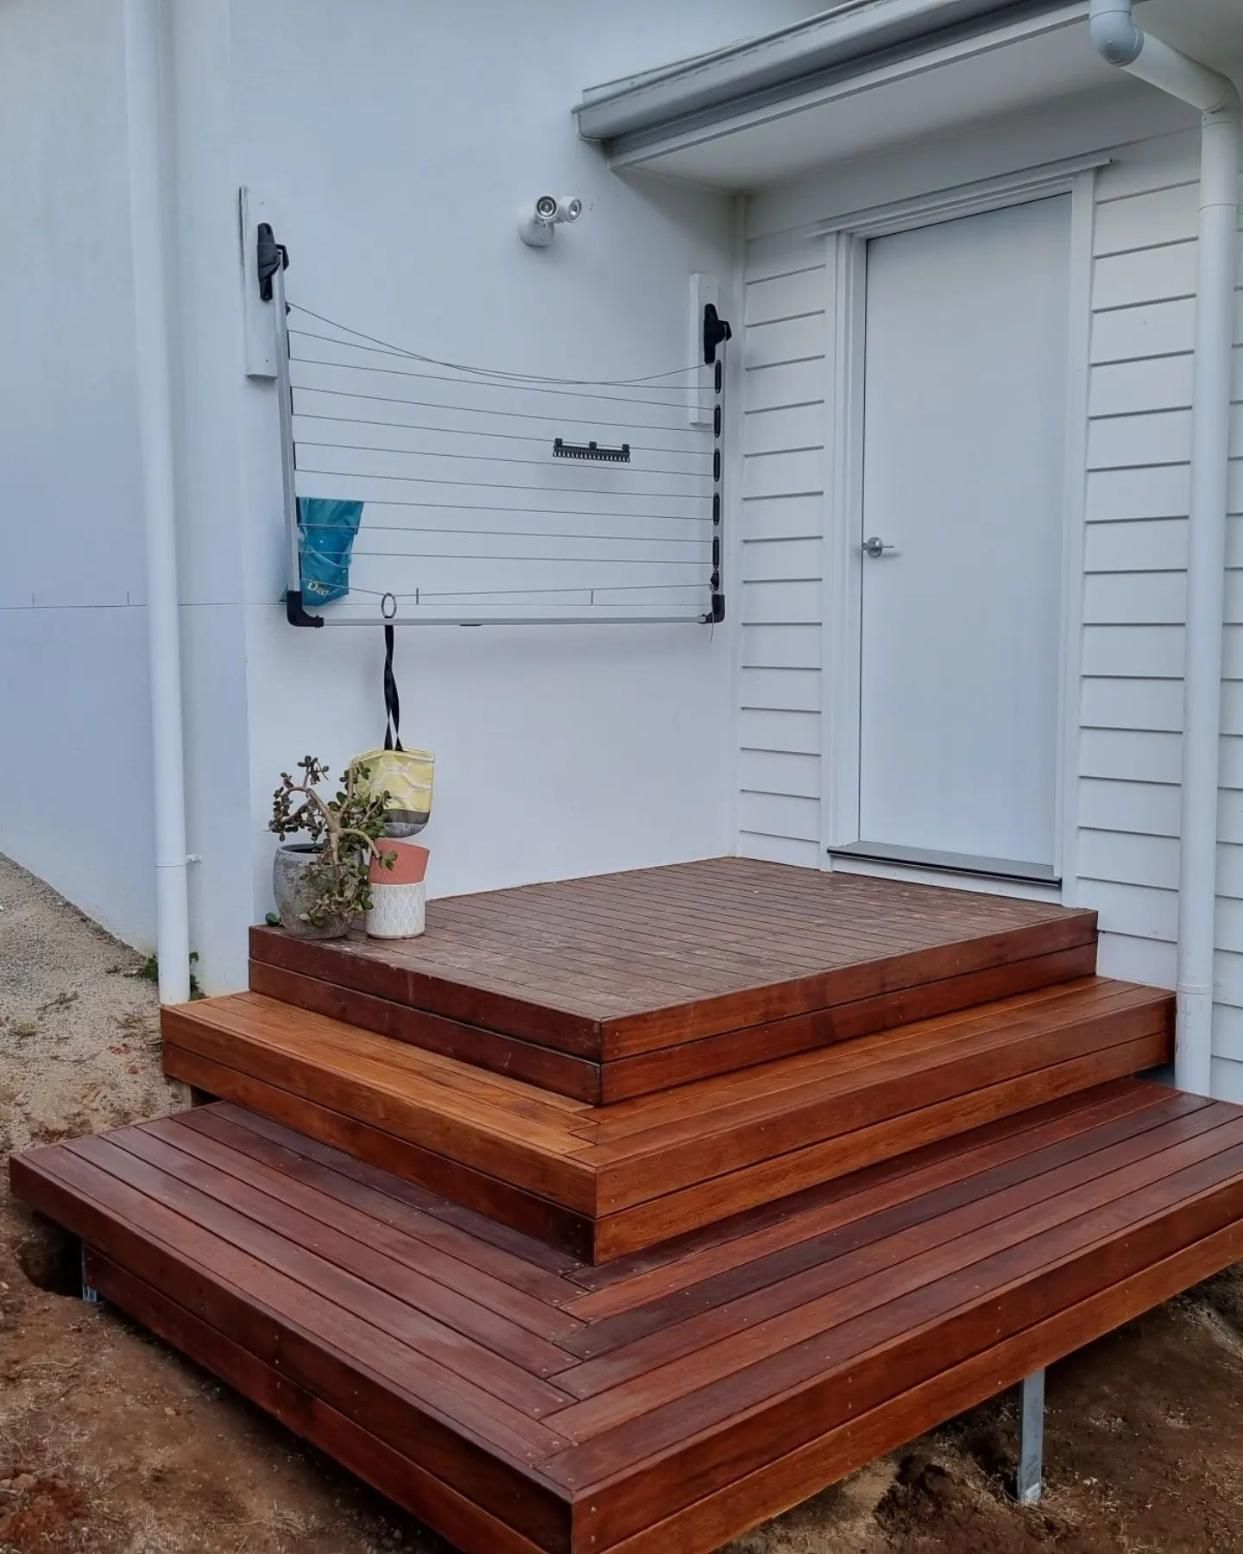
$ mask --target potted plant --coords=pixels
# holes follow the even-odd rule
[[[371,864],[372,906],[366,915],[366,931],[369,937],[384,939],[404,939],[420,935],[425,931],[426,871],[430,854],[427,848],[406,841],[393,841],[393,862],[384,864],[374,857]]]
[[[377,839],[383,835],[388,794],[369,790],[366,767],[350,767],[335,798],[325,799],[315,790],[329,779],[329,769],[309,754],[298,763],[298,779],[286,772],[273,796],[273,811],[269,829],[282,839],[274,859],[273,888],[281,924],[290,933],[304,938],[327,939],[345,936],[353,919],[372,906],[371,866],[391,869],[397,855],[381,851]],[[285,839],[303,834],[307,841],[291,842]]]

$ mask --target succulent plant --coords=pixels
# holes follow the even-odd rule
[[[371,791],[367,783],[369,768],[357,765],[348,769],[334,798],[324,799],[316,790],[330,780],[330,770],[318,758],[308,755],[297,763],[298,778],[285,771],[274,794],[270,830],[282,839],[304,835],[317,850],[306,874],[315,898],[302,918],[317,928],[335,918],[355,916],[368,910],[372,903],[370,873],[372,858],[391,870],[397,854],[380,850],[378,840],[383,834],[388,793]]]

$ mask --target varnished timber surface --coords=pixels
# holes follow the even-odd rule
[[[623,1099],[1094,971],[1095,913],[1038,903],[724,857],[689,864],[510,889],[431,902],[426,934],[415,940],[308,942],[267,927],[252,930],[252,989],[595,1103]]]
[[[257,1111],[588,1260],[605,1262],[1001,1116],[1156,1066],[1171,1056],[1173,999],[1165,992],[1090,976],[600,1109],[250,992],[163,1010],[165,1068],[175,1078]]]
[[[707,1554],[743,1531],[1243,1255],[1243,1109],[1124,1079],[885,1162],[654,1252],[596,1269],[228,1103],[19,1156],[11,1164],[15,1192],[88,1243],[88,1276],[104,1295],[473,1554]]]

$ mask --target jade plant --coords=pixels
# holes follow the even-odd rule
[[[366,912],[372,905],[370,866],[373,859],[389,870],[396,861],[396,853],[382,851],[377,840],[383,835],[388,793],[371,791],[367,782],[370,770],[364,764],[349,767],[334,798],[326,799],[316,790],[329,781],[330,769],[310,754],[297,763],[298,777],[282,772],[280,786],[274,791],[272,818],[268,828],[282,839],[304,835],[314,850],[305,875],[311,902],[300,918],[315,927]]]

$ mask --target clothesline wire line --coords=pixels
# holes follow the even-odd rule
[[[411,449],[382,445],[372,445],[322,441],[298,438],[298,445],[305,448],[330,448],[339,450],[389,454],[430,459],[451,459],[460,461],[505,463],[546,468],[553,467],[551,456],[541,459],[524,458],[491,454],[472,454],[430,449]],[[629,474],[650,474],[665,475],[691,480],[710,480],[711,476],[706,472],[687,471],[627,465],[619,461],[618,466]]]
[[[394,507],[452,511],[522,514],[550,517],[573,516],[626,519],[648,522],[691,523],[707,523],[711,521],[710,514],[646,514],[642,513],[558,508],[514,507],[492,504],[476,504],[405,500],[387,497],[366,500],[367,507]],[[311,499],[323,493],[299,493],[301,499]],[[357,478],[341,475],[337,472],[327,472],[335,478]],[[517,489],[530,490],[536,495],[542,494],[538,489],[523,487]],[[368,519],[368,527],[379,527],[371,524]]]
[[[597,380],[514,374],[465,366],[404,350],[361,344],[315,331],[290,326],[289,335],[331,344],[345,350],[350,350],[414,361],[460,373],[462,382],[472,382],[477,378],[485,386],[520,389],[550,384],[588,388],[599,387],[642,388],[650,384],[653,389],[664,389],[681,395],[704,390],[706,385],[695,383],[663,385],[652,381],[657,378],[674,376],[674,372],[702,371],[697,368],[674,369],[670,372],[637,379]]]
[[[371,402],[414,406],[466,414],[492,416],[503,418],[545,421],[558,424],[583,425],[635,431],[658,431],[673,435],[689,435],[703,438],[704,432],[696,428],[648,423],[634,423],[595,418],[561,416],[558,412],[541,413],[516,411],[372,394],[352,390],[334,389],[294,383],[292,387],[295,394],[320,394],[340,398],[362,399]],[[295,366],[305,359],[291,358]]]
[[[385,532],[404,534],[449,534],[455,536],[467,535],[511,538],[522,541],[540,538],[564,538],[579,542],[623,543],[641,545],[710,545],[711,536],[681,538],[674,536],[645,536],[591,533],[567,530],[557,531],[430,526],[424,525],[387,525],[368,522],[365,527],[368,533]],[[339,532],[339,524],[300,523],[299,527],[304,531],[322,530]]]
[[[289,302],[290,308],[368,344],[356,349],[372,349],[464,373],[519,382],[536,382],[585,387],[618,387],[636,385],[690,373],[702,373],[707,369],[704,363],[692,363],[658,372],[627,378],[597,380],[540,374],[521,373],[441,359],[403,347],[385,339],[360,331],[295,302]],[[345,346],[351,342],[335,342]],[[306,334],[310,331],[289,331]],[[313,336],[317,338],[332,339],[324,336]]]
[[[596,400],[631,405],[646,405],[673,410],[692,408],[710,412],[711,406],[704,402],[695,408],[687,395],[680,399],[664,400],[649,398],[630,398],[585,390],[553,388],[504,382],[476,382],[463,378],[399,368],[380,367],[367,363],[335,362],[313,357],[290,355],[291,365],[303,364],[331,368],[337,370],[368,373],[450,383],[463,387],[477,387],[485,389],[512,389],[528,394],[537,394],[581,400]]]
[[[389,597],[401,599],[469,599],[481,597],[513,596],[523,594],[588,594],[597,591],[613,593],[628,591],[646,592],[676,590],[690,592],[704,585],[696,583],[655,583],[619,584],[603,582],[596,585],[582,584],[550,587],[539,586],[511,589],[472,589],[445,591],[418,590],[411,592],[372,589],[351,585],[351,591],[381,598]]]
[[[687,568],[711,565],[707,558],[625,557],[491,554],[411,551],[403,550],[369,550],[344,547],[338,550],[315,549],[314,554],[317,558],[339,562],[364,558],[464,561],[495,561],[521,563],[529,562],[583,565],[623,565],[631,567],[658,566],[678,566]],[[696,586],[695,582],[688,582],[686,586]]]
[[[708,495],[680,492],[652,492],[624,493],[600,487],[537,487],[508,482],[449,480],[428,476],[361,474],[357,471],[324,469],[298,463],[298,472],[356,480],[399,482],[486,489],[526,491],[534,494],[555,495],[566,493],[613,496],[630,495],[659,500],[706,501]]]
[[[400,429],[407,429],[480,439],[485,438],[545,444],[548,440],[548,435],[483,431],[472,428],[441,427],[403,421],[390,421],[348,416],[331,416],[298,410],[294,409],[295,419],[329,421],[345,425],[358,425]],[[711,449],[682,449],[630,443],[633,452],[652,452],[678,457],[711,458]],[[430,450],[400,450],[429,454]],[[476,411],[483,414],[488,411]]]

